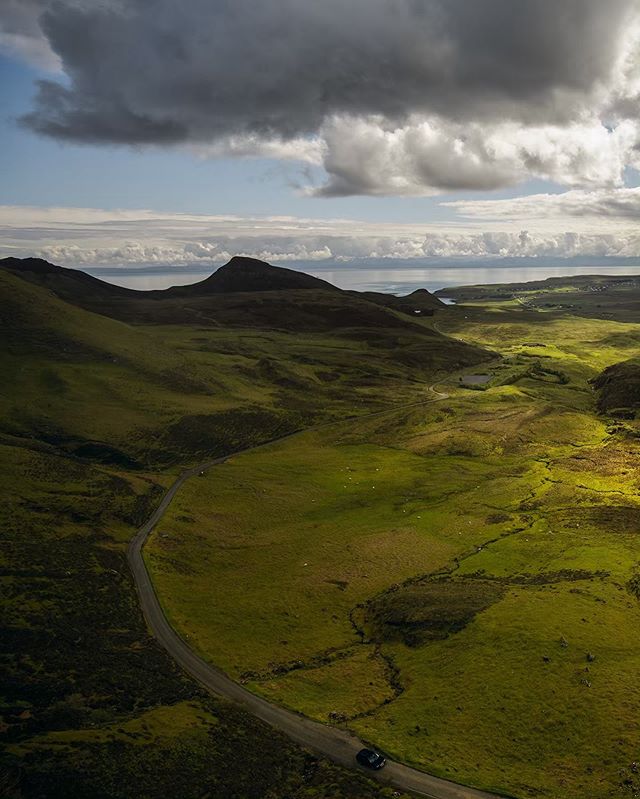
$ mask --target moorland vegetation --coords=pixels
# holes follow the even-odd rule
[[[332,725],[346,726],[399,759],[450,779],[517,796],[616,799],[638,792],[639,702],[634,684],[640,666],[638,580],[640,575],[637,360],[640,356],[640,325],[634,321],[638,286],[631,278],[610,284],[599,278],[512,287],[445,289],[459,304],[445,308],[427,291],[409,300],[344,292],[311,278],[240,258],[193,288],[134,293],[36,260],[0,262],[4,387],[0,398],[3,500],[3,727],[7,742],[3,778],[9,796],[110,796],[210,796],[246,797],[387,796],[363,777],[312,757],[238,710],[205,694],[176,669],[144,628],[125,558],[126,544],[184,466],[273,440],[185,483],[144,550],[157,590],[170,621],[201,655],[262,696]],[[481,372],[491,378],[483,385],[466,386],[464,376]]]

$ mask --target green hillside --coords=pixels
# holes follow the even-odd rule
[[[594,381],[593,385],[599,393],[598,406],[602,412],[609,413],[629,418],[635,418],[636,413],[640,406],[640,361],[625,361],[607,368]]]
[[[188,324],[131,324],[101,313],[118,292],[78,277],[58,270],[40,262],[28,279],[17,269],[0,269],[0,330],[2,337],[0,411],[2,563],[2,727],[6,745],[0,776],[7,797],[235,796],[308,798],[327,795],[366,799],[389,794],[362,777],[314,758],[239,711],[211,699],[180,674],[144,629],[125,559],[126,544],[184,463],[232,451],[323,420],[346,418],[393,405],[425,401],[437,370],[494,357],[482,349],[458,343],[389,314],[389,328],[375,326],[381,317],[374,308],[344,331],[333,329],[325,317],[322,332],[232,327],[216,322]],[[296,307],[287,290],[278,289],[278,307]],[[329,313],[327,305],[311,309],[318,319]]]
[[[458,303],[487,303],[515,301],[527,307],[547,312],[551,311],[595,318],[633,322],[637,321],[640,308],[640,278],[636,275],[619,276],[594,274],[554,278],[524,283],[453,287],[439,290],[435,296],[451,298]]]
[[[377,328],[371,324],[381,318],[353,320],[354,327],[301,335],[276,330],[230,329],[219,326],[131,325],[72,305],[9,272],[0,270],[1,332],[6,345],[0,358],[8,382],[0,400],[0,432],[20,439],[35,438],[67,453],[102,452],[104,461],[123,465],[168,464],[204,454],[218,454],[307,425],[314,420],[356,414],[367,409],[420,398],[435,372],[488,359],[486,351],[456,342],[429,330],[389,317],[398,328]],[[277,291],[280,306],[292,305],[302,314],[295,293]]]
[[[480,369],[488,381],[478,386],[457,377],[444,378],[437,388],[451,396],[431,405],[308,433],[234,459],[184,487],[152,537],[145,554],[168,617],[202,655],[263,696],[329,724],[348,727],[401,760],[440,775],[516,797],[621,799],[639,788],[632,767],[640,742],[635,682],[640,661],[638,583],[638,423],[618,422],[600,414],[592,380],[620,359],[620,340],[639,355],[639,325],[536,310],[504,302],[453,309],[435,322],[441,330],[501,353],[502,359]]]
[[[2,565],[3,785],[11,797],[253,797],[257,799],[390,796],[360,776],[310,756],[242,713],[207,696],[180,673],[145,631],[125,558],[126,545],[183,466],[251,446],[298,429],[306,432],[237,457],[184,485],[146,547],[147,562],[169,619],[200,653],[258,694],[326,723],[350,728],[398,759],[440,775],[524,799],[624,799],[640,789],[633,765],[640,747],[635,683],[640,662],[638,644],[638,423],[633,414],[640,328],[621,301],[619,319],[597,317],[589,294],[574,311],[520,298],[520,287],[492,302],[467,294],[464,307],[438,308],[429,294],[406,301],[347,293],[254,266],[190,295],[120,291],[42,263],[20,264],[0,270],[3,388],[0,399]]]

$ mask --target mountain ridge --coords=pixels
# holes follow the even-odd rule
[[[352,328],[410,328],[424,336],[435,335],[415,319],[418,314],[431,315],[442,303],[425,290],[406,299],[384,294],[346,291],[311,275],[253,259],[236,256],[205,279],[193,284],[160,290],[142,291],[118,287],[80,271],[57,266],[41,259],[1,259],[0,267],[22,279],[50,290],[59,298],[90,311],[130,323],[145,324],[200,324],[208,326],[256,327],[300,332]]]
[[[177,296],[187,296],[203,293],[238,293],[310,289],[332,291],[341,291],[336,287],[328,282],[299,271],[273,265],[258,259],[241,256],[233,256],[230,260],[202,281],[187,286],[173,287],[163,290]]]
[[[261,260],[244,256],[233,256],[227,263],[219,267],[203,280],[187,285],[172,286],[165,289],[139,290],[121,287],[91,275],[81,270],[62,267],[40,258],[29,257],[25,258],[6,257],[0,259],[0,268],[6,269],[27,280],[55,289],[54,281],[68,280],[106,292],[134,297],[146,296],[159,298],[173,296],[192,296],[201,294],[240,293],[298,290],[320,290],[355,295],[368,298],[387,298],[390,302],[429,297],[435,306],[445,307],[436,297],[425,289],[419,289],[404,297],[378,292],[345,291],[327,281],[304,272],[270,264]]]

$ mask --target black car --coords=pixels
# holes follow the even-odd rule
[[[379,753],[373,750],[365,748],[359,751],[356,756],[356,759],[359,764],[367,768],[375,770],[383,768],[386,763],[386,759]]]

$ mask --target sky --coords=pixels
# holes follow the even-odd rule
[[[341,270],[518,263],[555,265],[640,264],[640,0],[340,0],[189,0],[0,0],[0,255],[39,256],[65,266],[129,270],[141,267],[186,272],[211,269],[237,253],[295,266],[307,264]]]

